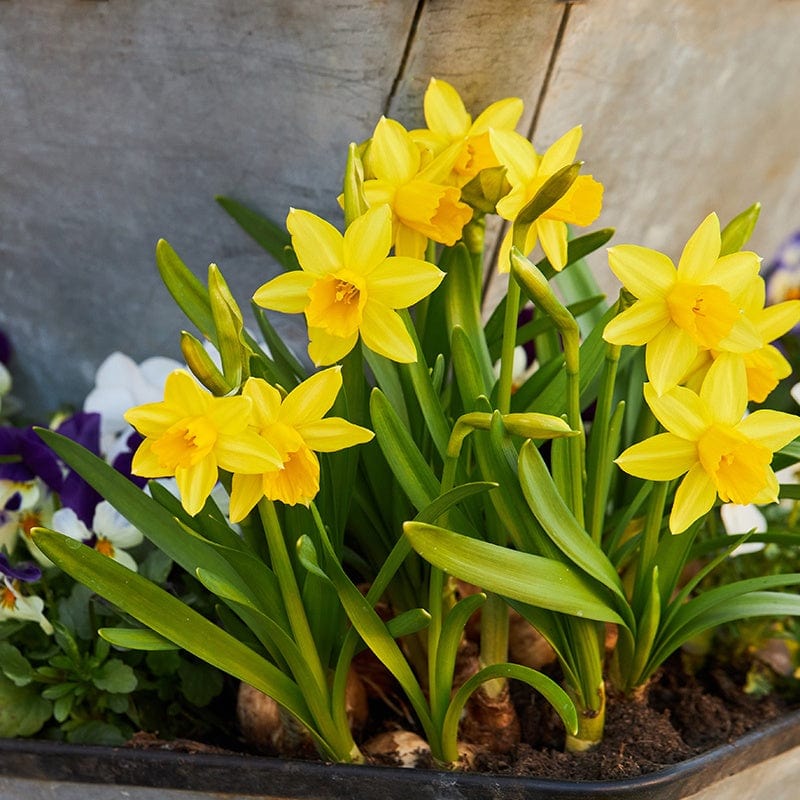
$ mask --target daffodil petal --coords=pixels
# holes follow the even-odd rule
[[[386,204],[392,207],[397,189],[396,185],[389,182],[375,179],[371,179],[364,182],[363,187],[365,196],[367,203],[370,207]]]
[[[365,306],[361,328],[361,333],[364,344],[371,350],[392,360],[401,363],[414,363],[417,359],[417,353],[412,339],[403,321],[398,314],[387,306],[377,302],[370,302]]]
[[[703,381],[700,391],[700,398],[713,415],[715,420],[727,425],[733,426],[739,423],[745,411],[747,403],[747,379],[744,361],[741,357],[733,354],[722,353],[714,360]]]
[[[644,384],[644,396],[654,415],[665,428],[672,433],[684,439],[696,442],[712,422],[708,415],[706,408],[698,395],[686,388],[679,386],[659,396],[650,384]]]
[[[169,474],[169,470],[163,466],[158,458],[151,450],[152,440],[147,438],[139,446],[133,456],[131,470],[134,475],[147,478],[155,478],[164,477]]]
[[[220,397],[208,410],[207,415],[221,434],[233,434],[243,430],[246,426],[251,412],[251,402],[248,398],[241,396]]]
[[[560,169],[574,162],[582,137],[582,126],[578,125],[565,133],[545,151],[541,161],[540,168],[541,173],[545,175],[552,175]]]
[[[252,475],[234,474],[232,480],[229,510],[230,522],[237,523],[244,519],[247,515],[263,496],[263,480],[261,475]]]
[[[234,437],[219,436],[215,450],[219,466],[230,472],[246,474],[257,474],[281,467],[283,461],[275,448],[264,438],[253,431],[245,431]]]
[[[369,297],[391,308],[408,308],[433,292],[444,278],[444,273],[427,261],[400,256],[385,259],[369,276]]]
[[[780,485],[777,477],[771,469],[768,469],[765,478],[765,485],[755,496],[752,501],[754,504],[763,505],[770,503],[779,502]]]
[[[508,130],[513,131],[522,115],[524,108],[523,101],[519,98],[510,97],[495,102],[488,106],[475,120],[469,130],[469,135],[478,135],[492,129]]]
[[[648,344],[645,357],[647,374],[656,391],[661,394],[670,389],[680,382],[687,373],[697,354],[698,346],[692,337],[686,332],[669,322]]]
[[[534,223],[541,246],[553,269],[560,272],[566,264],[567,258],[567,228],[566,223],[541,217]]]
[[[758,276],[761,259],[755,252],[743,251],[729,254],[718,259],[713,269],[714,281],[725,288],[732,297],[740,293],[745,293],[749,294],[749,290],[753,285]]]
[[[610,269],[620,281],[633,295],[642,300],[659,297],[663,299],[676,281],[676,268],[669,257],[655,250],[637,245],[618,245],[608,249],[608,260]]]
[[[330,417],[298,426],[298,431],[310,449],[319,452],[332,452],[370,441],[374,436],[372,431],[337,417]]]
[[[466,136],[471,123],[471,119],[457,90],[447,82],[431,78],[424,96],[423,105],[426,123],[431,130],[446,137],[451,141],[457,138]]]
[[[674,479],[686,472],[697,462],[697,447],[695,442],[684,439],[671,433],[662,433],[649,438],[626,449],[615,461],[622,470],[629,474],[650,480],[663,481]]]
[[[124,413],[124,419],[145,437],[158,437],[182,417],[174,408],[167,406],[163,401],[149,403],[132,408]]]
[[[587,226],[596,220],[602,209],[603,185],[590,175],[579,175],[566,193],[552,206],[543,213],[543,218],[556,220],[580,226]]]
[[[713,271],[720,253],[721,243],[719,220],[716,214],[712,212],[698,227],[689,239],[683,250],[678,266],[678,277],[680,281],[688,283],[699,284],[713,283]]]
[[[607,342],[618,345],[642,345],[653,339],[670,321],[669,311],[663,298],[654,298],[638,301],[612,319],[606,326],[603,333],[603,337]]]
[[[741,313],[726,337],[719,342],[718,349],[738,353],[745,353],[750,352],[759,348],[764,344],[762,337],[753,321]]]
[[[756,321],[756,326],[764,342],[769,343],[782,336],[800,322],[800,300],[789,300],[763,309]]]
[[[277,389],[269,384],[264,379],[250,377],[246,382],[242,390],[243,396],[251,400],[252,423],[257,427],[262,428],[273,423],[277,418],[281,402],[281,396]]]
[[[514,186],[527,182],[535,176],[539,165],[539,158],[534,149],[533,145],[525,137],[513,131],[490,129],[490,142],[494,153],[501,164],[506,167],[509,182]]]
[[[284,399],[279,412],[279,418],[281,422],[295,427],[319,420],[328,412],[333,405],[342,386],[341,367],[336,366],[316,373],[293,389]]]
[[[774,452],[779,450],[800,435],[800,418],[796,415],[769,409],[760,409],[745,417],[736,427],[737,431]]]
[[[324,329],[311,327],[309,331],[310,342],[308,348],[309,356],[316,366],[327,366],[335,363],[340,360],[352,350],[356,343],[358,337],[357,333],[344,337],[337,337],[327,333]]]
[[[420,166],[420,153],[407,131],[402,125],[394,120],[382,117],[376,126],[370,147],[369,161],[376,178],[396,184],[405,183],[413,178]]]
[[[292,239],[292,246],[299,262],[304,271],[319,276],[339,270],[342,266],[343,236],[335,227],[323,219],[305,210],[291,209],[287,217],[286,225]]]
[[[200,387],[192,375],[187,370],[175,370],[167,376],[164,391],[164,403],[169,407],[180,409],[182,416],[202,415],[206,412],[212,396]]]
[[[679,534],[686,530],[689,526],[712,508],[716,499],[716,489],[712,480],[700,463],[696,463],[689,471],[677,489],[669,522],[670,529],[673,534]]]
[[[254,302],[261,307],[284,313],[302,313],[309,303],[308,291],[317,280],[317,276],[309,272],[294,270],[279,275],[257,289],[253,296]]]
[[[345,267],[359,274],[367,275],[386,258],[392,244],[392,213],[389,205],[380,205],[370,209],[352,222],[345,233],[343,249]]]
[[[397,256],[405,256],[416,259],[422,260],[424,257],[428,240],[427,236],[403,224],[398,222],[396,227],[395,236],[395,252]]]
[[[176,471],[175,476],[180,495],[183,508],[192,516],[196,515],[202,508],[218,479],[218,471],[216,461],[213,457],[206,457],[191,467],[179,467]]]

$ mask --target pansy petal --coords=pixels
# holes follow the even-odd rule
[[[717,494],[713,481],[703,468],[701,464],[697,463],[689,471],[677,489],[669,522],[670,529],[673,534],[681,533],[713,507]]]
[[[229,510],[229,518],[232,523],[237,523],[244,519],[247,515],[263,496],[263,479],[261,475],[253,475],[233,474]]]
[[[332,452],[370,441],[374,436],[374,432],[338,417],[330,417],[298,426],[298,431],[310,449],[319,452]]]
[[[207,457],[190,467],[178,467],[175,476],[181,499],[182,506],[189,515],[194,516],[201,510],[218,479],[218,471],[216,461],[213,457]]]
[[[521,118],[524,108],[523,101],[519,98],[510,97],[492,103],[482,112],[477,117],[470,128],[469,132],[472,136],[487,132],[490,128],[513,131]]]
[[[669,390],[680,382],[687,373],[697,355],[698,347],[693,338],[687,332],[670,323],[648,343],[645,357],[647,374],[655,389],[660,394]]]
[[[370,302],[365,306],[361,329],[361,334],[365,345],[375,352],[399,363],[413,363],[418,359],[415,347],[410,335],[403,321],[397,313],[388,307],[376,301]]]
[[[392,213],[389,205],[379,205],[370,209],[352,222],[345,233],[344,242],[344,263],[347,268],[359,274],[367,275],[386,258],[392,245]]]
[[[667,430],[684,439],[696,442],[712,422],[706,408],[698,395],[685,387],[679,386],[659,396],[649,383],[644,385],[644,396],[655,417]]]
[[[296,427],[314,421],[320,420],[332,407],[341,388],[342,384],[341,367],[336,366],[316,373],[296,387],[284,398],[279,411],[279,420],[284,423]]]
[[[384,304],[391,308],[408,308],[433,292],[444,278],[444,273],[427,261],[400,256],[387,258],[369,276],[369,298]]]
[[[112,557],[114,561],[134,572],[138,572],[138,565],[132,556],[124,550],[117,547],[116,546]]]
[[[734,426],[741,420],[747,406],[747,379],[744,360],[739,356],[723,352],[714,360],[703,381],[700,391],[700,399],[713,415],[715,420],[727,425]]]
[[[566,223],[541,217],[534,223],[541,246],[553,269],[560,272],[566,264],[567,258],[567,240],[568,236]]]
[[[545,151],[540,164],[540,172],[544,175],[552,175],[563,167],[574,163],[577,152],[582,136],[582,126],[578,125],[564,134]]]
[[[261,307],[284,313],[300,313],[304,311],[310,302],[308,292],[318,278],[309,272],[298,270],[294,270],[289,272],[283,273],[259,287],[253,295],[254,302]]]
[[[457,90],[447,82],[431,78],[423,100],[424,115],[427,126],[433,131],[446,137],[450,140],[466,136],[471,123],[471,119]]]
[[[736,427],[737,431],[774,452],[779,450],[800,435],[800,418],[796,415],[769,409],[760,409],[745,417]]]
[[[669,257],[655,250],[637,245],[618,245],[608,249],[608,260],[610,269],[628,291],[638,298],[643,299],[658,297],[664,298],[676,280],[676,268]]]
[[[603,333],[603,337],[607,342],[618,345],[631,345],[638,346],[647,343],[663,330],[670,320],[669,312],[665,301],[661,298],[653,298],[645,300],[640,300],[613,318],[606,326]]]
[[[352,350],[358,338],[358,333],[345,337],[333,336],[323,329],[310,327],[308,353],[315,366],[327,366],[335,363],[340,360]]]
[[[713,283],[713,271],[720,253],[721,243],[719,220],[716,214],[712,212],[698,227],[689,239],[683,250],[678,266],[678,277],[681,282],[698,284]]]
[[[671,433],[662,433],[649,438],[626,449],[615,461],[622,470],[634,476],[650,480],[663,481],[674,479],[686,472],[698,461],[696,442],[686,440]]]
[[[420,163],[420,153],[406,129],[397,121],[382,117],[377,124],[370,144],[369,161],[376,178],[397,184],[404,183],[412,179],[419,169]]]
[[[313,275],[320,276],[339,270],[342,266],[342,256],[343,238],[341,233],[332,225],[313,213],[298,209],[291,209],[287,217],[286,226],[292,238],[292,247],[303,270]]]

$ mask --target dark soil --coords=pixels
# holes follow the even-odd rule
[[[609,780],[629,778],[655,771],[731,741],[787,711],[789,706],[776,695],[756,698],[743,692],[744,675],[732,674],[717,666],[695,676],[687,676],[681,668],[680,659],[667,663],[651,686],[646,697],[640,701],[612,695],[608,700],[604,740],[592,751],[580,754],[563,753],[564,727],[545,702],[524,687],[515,686],[515,696],[522,723],[522,742],[507,757],[481,753],[476,760],[475,769],[486,772],[567,780]]]

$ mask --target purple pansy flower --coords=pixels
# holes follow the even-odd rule
[[[6,554],[0,551],[0,574],[11,580],[15,580],[28,583],[38,581],[41,577],[41,571],[39,567],[29,562],[20,562],[15,566],[11,564]]]
[[[784,240],[773,258],[763,269],[763,275],[766,285],[766,303],[772,305],[788,300],[800,299],[800,230]],[[800,323],[792,330],[797,334],[800,330]]]
[[[103,497],[94,489],[76,472],[69,470],[64,478],[59,494],[62,506],[73,509],[80,520],[88,526],[92,524],[95,508]],[[100,456],[100,415],[95,413],[77,412],[59,425],[56,431],[78,443],[96,455]]]
[[[57,492],[61,490],[63,479],[62,472],[55,454],[44,444],[32,428],[21,429],[3,425],[0,429],[0,456],[12,457],[17,456],[19,460],[4,463],[0,462],[0,480],[8,480],[19,483],[30,481],[38,477],[46,483],[50,489]]]

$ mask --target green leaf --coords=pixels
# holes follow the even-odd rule
[[[111,693],[126,694],[135,690],[138,682],[135,673],[131,667],[118,659],[112,659],[105,662],[92,676],[92,682],[97,688]]]
[[[390,619],[386,622],[386,626],[389,633],[393,638],[400,638],[417,633],[428,627],[431,617],[427,610],[420,608],[414,608],[401,613]]]
[[[308,377],[307,371],[285,343],[283,338],[279,335],[263,310],[254,303],[250,303],[252,310],[274,362],[274,366],[282,377],[279,382],[289,391],[297,381],[302,381]]]
[[[18,686],[24,686],[28,684],[32,681],[34,673],[33,668],[28,660],[22,654],[18,648],[6,642],[0,643],[0,669],[5,676]]]
[[[176,598],[125,567],[72,539],[45,529],[37,529],[33,535],[34,541],[46,555],[64,571],[166,638],[205,661],[254,686],[285,707],[309,728],[310,724],[308,709],[297,685],[268,662]]]
[[[52,704],[40,696],[36,687],[32,686],[20,687],[4,675],[0,674],[0,738],[11,738],[31,736],[38,732],[51,716]]]
[[[125,735],[114,725],[96,720],[91,720],[81,724],[69,732],[66,737],[68,742],[74,744],[113,746],[118,747],[122,746],[130,737]]]
[[[222,692],[224,685],[222,674],[205,664],[182,660],[178,669],[181,693],[195,706],[204,707]]]
[[[721,244],[720,257],[741,251],[750,238],[760,215],[761,204],[757,202],[733,218],[724,228],[721,233]]]
[[[521,448],[518,464],[520,483],[526,501],[546,533],[565,555],[578,566],[609,589],[619,598],[621,610],[628,607],[621,581],[616,570],[608,558],[574,517],[553,483],[546,465],[534,444],[529,439]]]
[[[303,567],[309,572],[319,578],[324,582],[332,586],[330,579],[320,567],[315,546],[313,542],[309,536],[303,535],[297,540],[297,551],[298,559]]]
[[[626,624],[611,606],[601,591],[574,569],[558,561],[513,550],[470,538],[433,525],[411,521],[404,524],[404,532],[417,552],[432,564],[454,576],[500,595],[544,608],[588,619]]]
[[[213,342],[216,342],[214,323],[207,289],[197,277],[188,269],[168,242],[162,239],[156,245],[156,263],[163,282],[170,293],[187,318],[207,337]]]
[[[275,223],[240,202],[226,196],[216,196],[216,201],[240,226],[249,235],[277,261],[287,269],[293,269],[297,268],[296,260],[287,251],[291,244],[290,236],[286,231]]]
[[[133,650],[152,651],[167,651],[179,649],[177,645],[149,629],[141,628],[100,628],[97,633],[105,640],[117,647]]]

